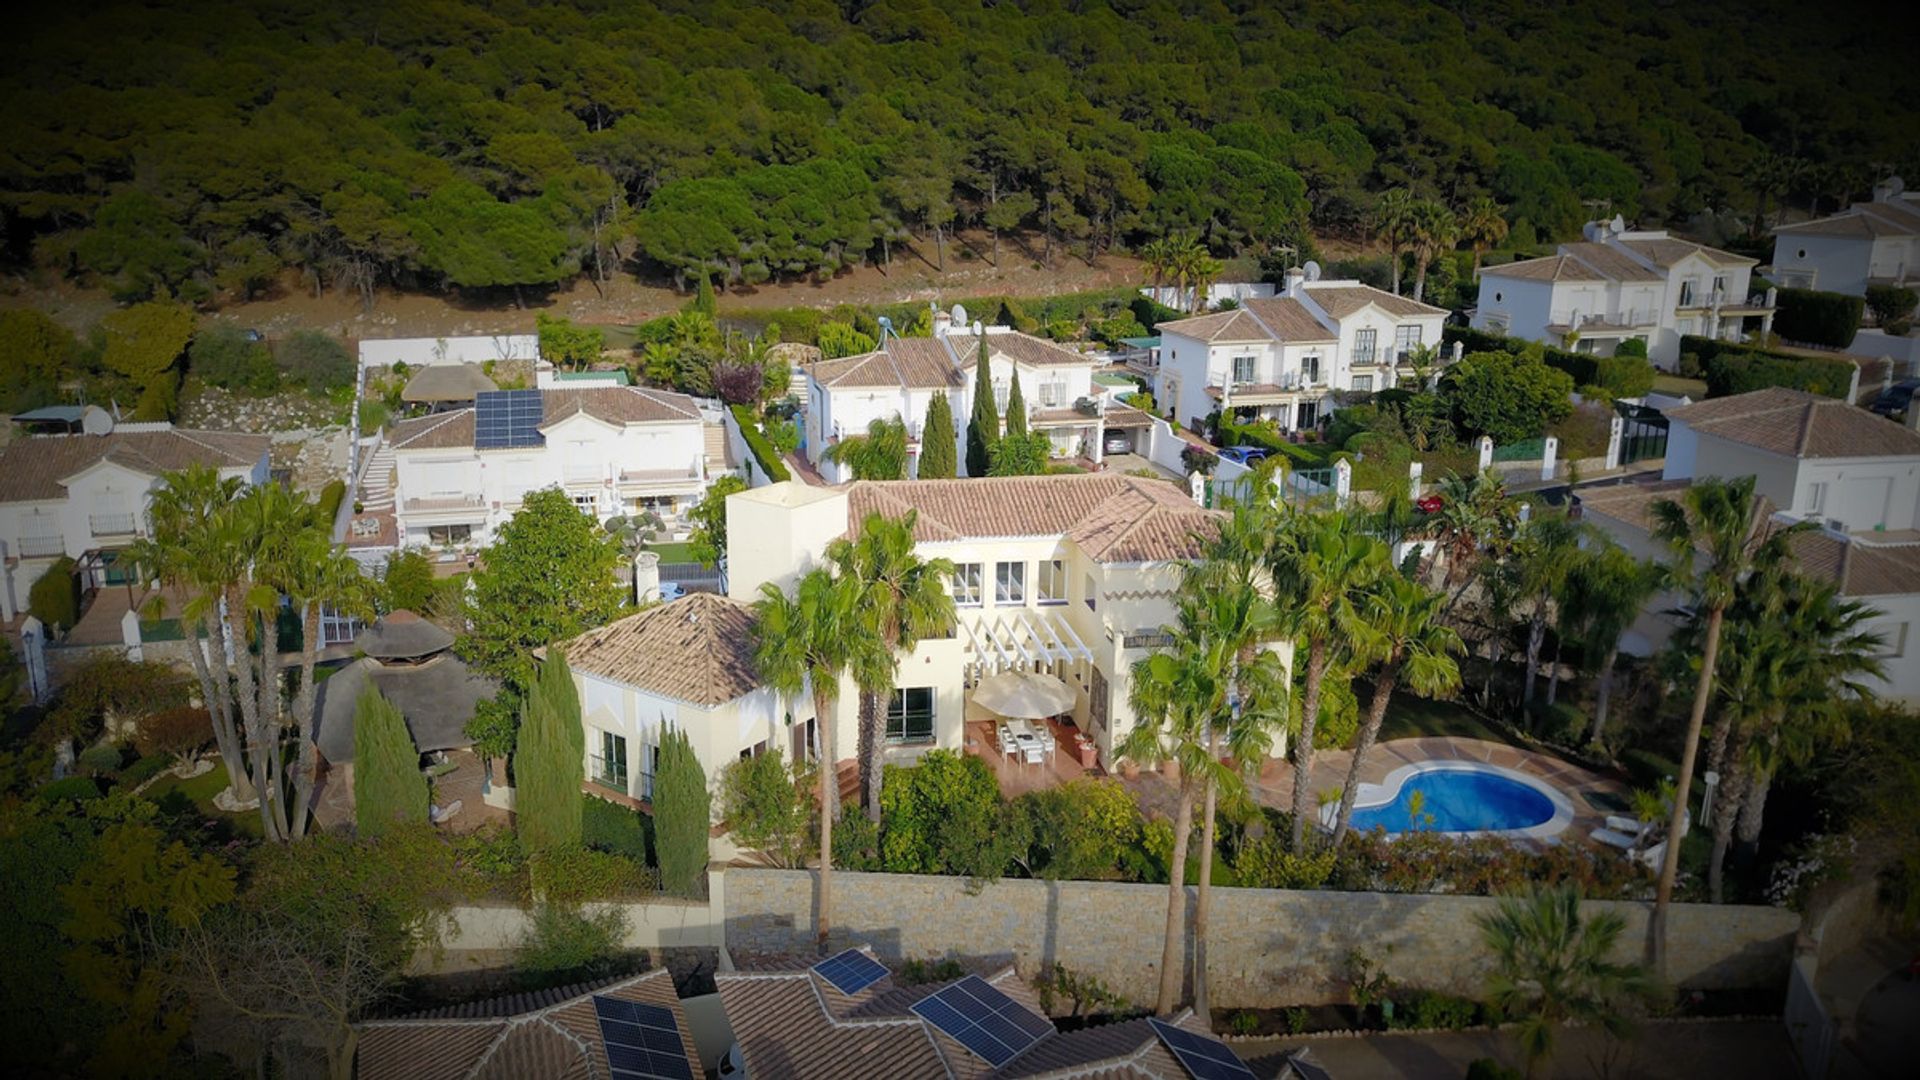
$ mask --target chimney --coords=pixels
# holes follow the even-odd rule
[[[951,328],[952,318],[948,312],[936,311],[932,318],[932,324],[933,336],[937,339],[947,336]]]
[[[1891,176],[1874,185],[1872,190],[1873,200],[1877,202],[1885,202],[1893,200],[1904,192],[1904,182],[1899,176]]]
[[[633,559],[633,572],[634,600],[636,604],[645,604],[657,601],[661,598],[660,589],[659,555],[654,552],[643,552],[635,555]]]
[[[1305,272],[1303,268],[1297,267],[1287,268],[1284,274],[1284,296],[1295,298],[1299,296],[1301,287],[1305,280]]]

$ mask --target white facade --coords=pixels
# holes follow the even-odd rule
[[[1920,193],[1906,192],[1898,177],[1877,186],[1872,202],[1858,203],[1834,216],[1776,228],[1771,272],[1777,284],[1864,297],[1869,285],[1913,285],[1920,282]]]
[[[1619,219],[1586,225],[1586,241],[1561,245],[1556,255],[1483,269],[1472,327],[1575,350],[1610,356],[1621,343],[1632,338],[1646,342],[1651,361],[1669,369],[1679,360],[1681,337],[1692,335],[1740,341],[1753,329],[1771,330],[1772,300],[1749,296],[1754,260],[1673,238],[1663,231],[1628,231]]]
[[[516,359],[535,360],[538,356],[538,336],[530,334],[500,334],[435,338],[364,339],[359,343],[358,356],[362,368],[404,363],[412,367],[469,363],[478,365],[493,360]]]

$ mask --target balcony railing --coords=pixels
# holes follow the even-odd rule
[[[593,754],[590,758],[589,778],[596,785],[610,789],[624,795],[629,793],[629,774],[627,766],[624,762],[613,761]]]
[[[97,537],[112,537],[134,535],[136,516],[129,514],[95,514],[89,516],[90,532]]]
[[[17,554],[22,558],[57,557],[65,553],[64,537],[56,536],[28,536],[20,538],[17,548]]]
[[[1356,366],[1372,365],[1386,362],[1384,350],[1377,348],[1360,349],[1355,348],[1351,363]]]
[[[410,512],[454,511],[483,508],[485,502],[480,495],[466,494],[468,495],[444,495],[405,499],[405,508]]]

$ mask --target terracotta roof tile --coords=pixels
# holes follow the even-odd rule
[[[1824,531],[1806,533],[1792,538],[1794,556],[1802,569],[1811,576],[1837,584],[1844,595],[1859,597],[1920,594],[1920,542],[1882,543],[1869,536],[1840,537]]]
[[[1273,338],[1278,341],[1301,343],[1329,343],[1337,341],[1337,335],[1322,324],[1304,304],[1290,296],[1280,298],[1250,299],[1243,302],[1242,307],[1270,330]]]
[[[1608,245],[1589,241],[1561,245],[1561,252],[1595,271],[1606,279],[1615,281],[1658,282],[1663,280],[1658,273],[1645,267],[1628,255]]]
[[[544,410],[543,427],[569,416],[582,412],[612,423],[666,422],[701,419],[699,408],[690,397],[675,392],[641,387],[594,387],[578,389],[547,389],[542,391]]]
[[[1033,366],[1076,365],[1093,365],[1094,359],[1045,340],[1020,332],[988,334],[986,338],[991,353],[1002,354],[1022,365]],[[976,354],[978,340],[965,335],[954,335],[944,340],[961,360],[970,361]]]
[[[1596,282],[1608,280],[1605,276],[1571,256],[1558,254],[1493,266],[1484,266],[1481,271],[1483,277],[1488,276],[1533,281],[1571,281]]]
[[[472,447],[474,431],[474,413],[471,407],[463,409],[400,421],[391,428],[388,434],[388,442],[394,449],[440,449]]]
[[[1696,254],[1712,265],[1721,266],[1755,265],[1757,260],[1688,241],[1673,238],[1636,240],[1620,239],[1618,243],[1645,257],[1656,266],[1663,268],[1671,267],[1687,257]]]
[[[1091,557],[1106,563],[1175,560],[1197,557],[1203,537],[1217,527],[1219,512],[1200,509],[1177,487],[1155,480],[1113,473],[914,481],[857,481],[849,486],[849,532],[871,513],[897,518],[910,509],[918,512],[915,537],[924,542],[949,541],[972,537],[1073,537]]]
[[[1443,315],[1448,314],[1447,310],[1367,285],[1320,285],[1306,284],[1305,289],[1310,298],[1334,319],[1342,319],[1369,304],[1375,304],[1392,315],[1405,317]]]
[[[117,431],[104,435],[65,435],[16,438],[0,449],[0,502],[59,500],[67,497],[62,481],[106,459],[151,476],[193,465],[233,468],[253,467],[268,450],[269,436],[172,428],[159,431]]]
[[[710,708],[731,701],[758,688],[760,683],[753,661],[754,618],[748,605],[713,594],[694,593],[675,601],[645,609],[563,643],[569,666],[575,670],[613,680],[643,690]]]
[[[1155,329],[1160,334],[1172,333],[1206,342],[1225,341],[1231,342],[1271,340],[1271,335],[1267,328],[1243,309],[1236,309],[1231,311],[1214,313],[1158,323]]]
[[[808,368],[812,377],[823,386],[858,387],[864,386],[942,389],[964,385],[966,375],[945,341],[931,338],[893,338],[876,351],[849,357],[819,361]]]
[[[1920,455],[1920,433],[1873,415],[1843,401],[1802,391],[1775,387],[1725,398],[1710,399],[1667,411],[1669,419],[1684,422],[1695,432],[1797,458],[1846,458]]]

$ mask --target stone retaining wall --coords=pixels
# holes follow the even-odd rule
[[[835,874],[834,944],[869,943],[883,959],[953,957],[1012,960],[1029,976],[1051,961],[1100,980],[1133,1002],[1151,1002],[1156,990],[1167,893],[1162,885],[1004,880],[969,896],[964,878],[839,872]],[[1211,994],[1216,1007],[1264,1007],[1343,1000],[1352,950],[1363,950],[1399,984],[1478,996],[1486,973],[1475,916],[1494,910],[1495,900],[1478,897],[1216,888],[1214,892],[1210,953]],[[1800,917],[1776,908],[1680,904],[1671,913],[1671,975],[1682,986],[1708,989],[1783,986]],[[810,952],[815,879],[811,872],[736,868],[725,872],[726,947],[735,954]],[[1589,907],[1618,910],[1628,920],[1619,958],[1639,958],[1650,904],[1595,902]]]
[[[597,914],[613,907],[623,910],[628,930],[622,946],[631,949],[655,949],[693,947],[718,949],[722,946],[723,926],[710,904],[661,899],[627,903],[590,903],[582,906],[587,914]],[[514,904],[456,906],[450,913],[451,921],[439,940],[444,949],[454,951],[504,951],[518,948],[531,928],[530,912]]]

